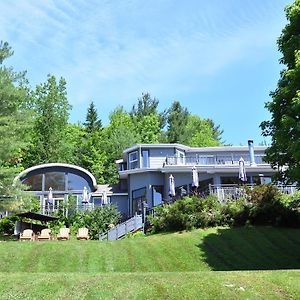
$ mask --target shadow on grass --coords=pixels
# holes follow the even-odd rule
[[[261,227],[250,227],[246,228],[238,228],[218,229],[216,233],[209,234],[203,238],[203,242],[197,245],[200,249],[204,256],[204,261],[209,265],[212,270],[224,271],[237,270],[265,270],[288,269],[300,269],[300,229]]]

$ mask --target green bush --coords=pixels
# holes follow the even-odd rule
[[[0,234],[8,234],[10,235],[14,233],[15,223],[17,219],[17,217],[13,216],[9,216],[2,218],[0,221]]]
[[[249,220],[252,224],[257,225],[289,226],[296,227],[300,226],[300,220],[299,211],[296,209],[299,204],[299,193],[292,195],[287,195],[283,194],[274,186],[270,184],[255,187],[250,191],[248,193],[250,201]]]
[[[147,217],[152,225],[152,232],[166,231],[187,230],[212,226],[226,225],[230,226],[261,225],[283,226],[296,227],[300,227],[300,192],[290,195],[286,195],[279,192],[277,188],[272,185],[267,184],[248,189],[245,197],[238,200],[233,200],[222,204],[213,196],[209,196],[205,198],[201,198],[194,196],[185,198],[178,200],[174,203],[155,208],[155,215]]]
[[[58,233],[60,228],[64,227],[68,227],[71,231],[71,235],[76,235],[79,228],[84,227],[89,228],[89,235],[91,239],[98,239],[98,235],[108,230],[110,224],[117,224],[120,220],[121,217],[119,212],[117,210],[116,206],[112,205],[106,205],[97,208],[91,211],[76,212],[75,210],[67,217],[63,216],[62,214],[58,214],[59,220],[50,223],[50,227],[55,235]]]

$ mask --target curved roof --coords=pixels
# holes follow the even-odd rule
[[[34,166],[27,169],[21,172],[14,180],[14,182],[17,180],[19,180],[24,177],[31,172],[34,171],[41,169],[57,167],[61,167],[75,170],[81,172],[85,174],[90,178],[95,189],[97,189],[97,185],[95,177],[88,171],[85,169],[81,167],[75,165],[64,163],[46,163],[48,164],[43,164]]]

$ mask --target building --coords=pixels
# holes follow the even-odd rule
[[[50,214],[64,204],[68,203],[71,194],[75,200],[77,210],[90,209],[109,203],[115,204],[123,215],[128,217],[141,212],[143,203],[150,208],[170,200],[169,191],[169,179],[170,175],[174,176],[176,197],[180,197],[195,191],[192,187],[192,168],[197,170],[199,181],[199,186],[195,192],[202,194],[216,194],[221,202],[228,198],[236,199],[240,195],[239,164],[240,157],[244,159],[247,178],[247,184],[256,185],[271,182],[271,178],[276,172],[264,159],[266,147],[253,145],[253,140],[248,140],[248,146],[229,146],[194,148],[178,144],[138,144],[124,150],[122,159],[116,161],[119,172],[119,184],[114,186],[106,185],[97,185],[96,180],[90,172],[80,167],[67,164],[54,163],[35,166],[26,170],[19,174],[18,179],[25,184],[29,185],[29,190],[35,194],[40,199],[41,213]],[[89,194],[88,201],[85,201],[84,190]],[[49,188],[52,189],[51,201],[49,201]],[[291,192],[292,186],[286,191]]]
[[[198,173],[199,179],[199,186],[198,191],[201,193],[216,193],[221,200],[224,200],[228,193],[234,193],[240,182],[238,177],[239,171],[239,160],[242,156],[245,162],[245,167],[248,179],[247,183],[252,184],[259,184],[271,182],[271,178],[276,172],[269,164],[264,161],[266,147],[262,146],[254,146],[252,140],[249,140],[248,146],[232,146],[210,147],[197,148],[185,146],[180,144],[139,144],[124,150],[123,154],[123,159],[117,161],[120,176],[120,180],[126,180],[128,188],[129,214],[133,214],[140,211],[142,203],[146,202],[148,207],[152,207],[170,199],[168,194],[169,184],[169,178],[171,174],[174,176],[176,196],[180,196],[191,193],[192,189],[192,168],[195,167]]]

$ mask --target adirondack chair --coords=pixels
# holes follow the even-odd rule
[[[76,238],[77,236],[77,240],[87,240],[89,239],[88,230],[87,228],[79,228],[78,231]]]
[[[70,238],[70,229],[68,228],[60,228],[59,234],[57,236],[57,240],[69,240]]]
[[[34,239],[34,234],[32,230],[30,229],[26,229],[22,232],[24,233],[21,233],[20,237],[20,241],[25,241],[25,240],[29,241],[33,241]]]
[[[47,228],[48,229],[42,229],[41,233],[38,237],[38,240],[51,240],[51,230]]]

